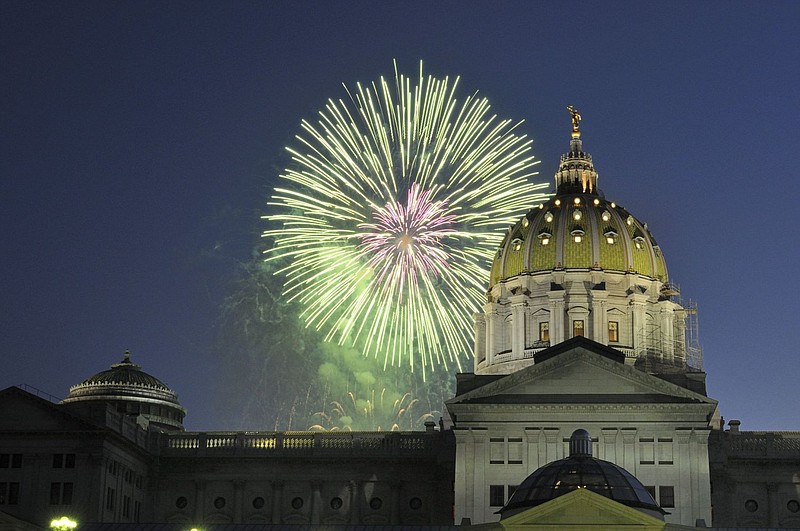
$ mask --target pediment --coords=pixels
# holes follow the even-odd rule
[[[578,489],[540,505],[501,520],[502,527],[507,530],[539,528],[551,529],[555,527],[567,526],[571,528],[579,527],[589,529],[596,527],[603,529],[618,527],[634,526],[638,529],[646,529],[657,530],[664,529],[666,525],[664,521],[585,489]]]
[[[569,348],[545,357],[541,362],[490,382],[453,398],[447,403],[553,403],[558,402],[627,403],[676,403],[687,402],[717,404],[714,400],[621,363],[604,350],[595,349],[587,342],[575,343]],[[597,345],[605,350],[609,347]]]

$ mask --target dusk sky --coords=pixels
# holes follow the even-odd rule
[[[479,90],[499,116],[524,121],[520,130],[533,138],[540,180],[552,183],[560,155],[569,148],[569,102],[581,111],[584,148],[592,154],[604,194],[647,223],[665,254],[671,280],[680,286],[684,301],[697,301],[709,396],[719,401],[723,417],[742,419],[742,429],[800,430],[800,233],[796,200],[800,195],[797,149],[800,136],[800,2],[176,2],[41,2],[4,0],[0,5],[0,221],[2,232],[0,311],[1,388],[26,383],[62,399],[74,384],[118,361],[129,348],[135,362],[179,392],[189,430],[215,429],[227,423],[213,413],[222,362],[212,349],[223,300],[259,243],[268,198],[289,158],[284,148],[293,142],[302,118],[313,118],[329,98],[346,98],[343,86],[394,75],[392,61],[413,76],[421,59],[428,74],[460,77],[460,97]]]

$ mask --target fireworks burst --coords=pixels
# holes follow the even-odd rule
[[[279,272],[286,276],[285,294],[301,303],[306,324],[325,331],[327,340],[359,347],[365,354],[382,358],[384,366],[418,363],[424,369],[455,362],[460,367],[459,354],[471,352],[471,316],[483,299],[489,261],[503,238],[505,229],[545,196],[539,192],[545,185],[528,181],[535,173],[530,139],[513,131],[520,124],[491,115],[488,101],[473,94],[460,103],[454,98],[458,82],[423,75],[421,63],[416,81],[395,71],[394,84],[383,78],[365,87],[358,83],[348,99],[330,100],[315,122],[301,121],[302,134],[296,137],[302,149],[288,148],[294,163],[280,175],[288,185],[276,187],[270,204],[278,212],[263,217],[281,226],[263,233],[275,241],[266,259],[284,259],[288,265]]]

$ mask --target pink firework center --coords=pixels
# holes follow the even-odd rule
[[[376,273],[377,283],[382,290],[391,289],[395,291],[399,302],[403,303],[403,293],[409,283],[414,291],[418,289],[422,279],[426,285],[444,269],[448,267],[451,257],[444,244],[445,239],[458,233],[453,226],[456,215],[449,214],[446,202],[433,200],[433,194],[415,183],[410,186],[405,204],[397,201],[390,202],[381,207],[373,206],[372,222],[359,224],[358,228],[365,231],[357,236],[361,241],[359,248],[370,256],[368,264]]]

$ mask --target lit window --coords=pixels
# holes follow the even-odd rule
[[[581,219],[582,218],[582,214],[580,210],[575,210],[573,213],[573,219],[576,220],[576,221]]]
[[[545,220],[548,224],[549,223],[553,221],[553,214],[549,212],[545,214]]]
[[[634,244],[636,248],[636,249],[640,250],[644,249],[644,240],[645,239],[640,236],[634,238]]]
[[[539,234],[538,238],[540,239],[541,245],[548,245],[552,236],[552,235],[546,232],[543,232]]]
[[[550,340],[549,331],[549,322],[539,322],[539,340],[546,342]]]
[[[629,216],[626,220],[627,225],[629,225],[629,226],[633,224],[633,220],[632,216]]]
[[[555,206],[560,206],[561,202],[559,199],[556,199],[554,202]]]
[[[608,342],[619,342],[619,323],[616,321],[609,321],[608,326]]]
[[[581,201],[579,197],[575,197],[577,198],[574,198],[574,204],[579,205]]]
[[[578,228],[577,228],[572,231],[571,230],[571,234],[575,243],[581,243],[583,240],[584,235],[585,237],[585,233],[582,229]]]
[[[529,221],[527,217],[525,218],[523,218],[522,223],[523,227],[526,227],[526,229],[529,225]]]
[[[539,204],[538,208],[541,209],[545,208],[544,207],[544,205],[543,204]]]
[[[573,320],[573,337],[584,336],[584,321],[582,320]]]
[[[612,202],[611,205],[612,208],[616,208],[616,206],[615,202]]]
[[[601,216],[602,220],[606,222],[610,220],[611,216],[609,212],[608,211],[604,211]]]
[[[596,206],[600,204],[600,200],[596,198],[593,200],[593,204]]]
[[[511,243],[511,246],[514,251],[518,251],[521,250],[523,241],[519,238],[515,238]]]

